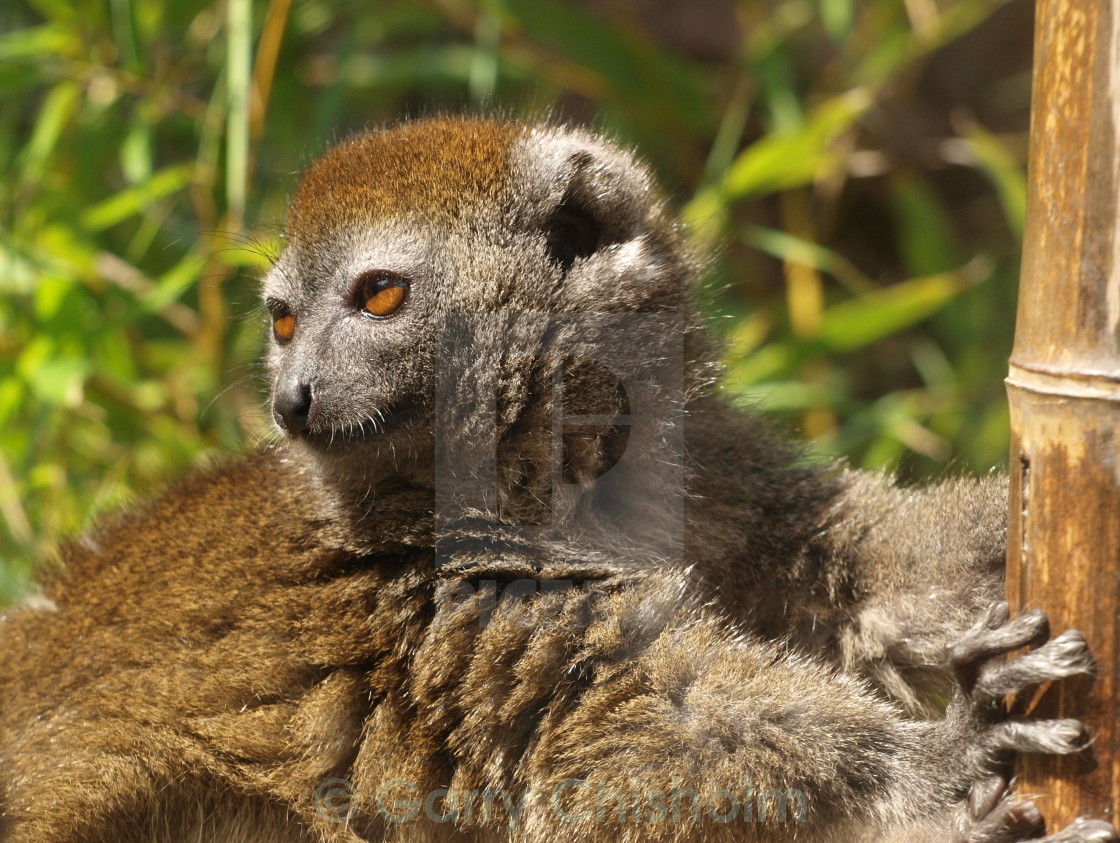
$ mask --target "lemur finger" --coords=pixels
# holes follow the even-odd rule
[[[1038,610],[1032,610],[997,626],[992,626],[1006,617],[1006,604],[998,603],[991,609],[986,617],[961,638],[948,646],[947,655],[965,692],[971,692],[980,666],[985,661],[1023,647],[1040,644],[1049,637],[1049,623],[1045,614]]]
[[[993,750],[1011,750],[1021,752],[1064,755],[1080,751],[1088,744],[1088,736],[1080,722],[1071,718],[1033,721],[1005,721],[992,726],[986,737],[986,742]]]
[[[1049,637],[1049,624],[1045,613],[1039,610],[1031,610],[996,627],[989,625],[1002,615],[992,612],[982,621],[949,646],[949,655],[954,665],[992,658],[1029,645],[1037,645]]]
[[[1055,834],[1046,836],[1036,843],[1117,843],[1120,839],[1117,829],[1107,822],[1098,820],[1079,818]]]
[[[1029,840],[1038,843],[1120,843],[1120,835],[1112,825],[1104,821],[1079,818],[1057,833],[1045,837],[1045,823],[1034,802],[1003,799],[997,803],[989,813],[970,824],[962,839],[967,843],[1018,843]]]
[[[1011,843],[1038,838],[1045,833],[1045,824],[1042,816],[1034,804],[1028,801],[1014,802],[1004,799],[995,805],[990,813],[970,827],[964,839],[968,843]]]
[[[1091,673],[1096,665],[1081,634],[1075,630],[1068,630],[1036,650],[1006,663],[992,663],[981,666],[973,691],[973,698],[995,699],[1008,694],[1014,694],[1045,681],[1059,679],[1075,675]]]

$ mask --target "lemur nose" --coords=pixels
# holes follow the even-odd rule
[[[277,423],[292,436],[297,435],[310,427],[318,410],[318,405],[315,399],[311,385],[296,379],[290,379],[277,384],[273,398],[273,414]]]

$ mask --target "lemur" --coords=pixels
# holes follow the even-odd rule
[[[1092,668],[1078,632],[1050,637],[1041,611],[1010,618],[1001,598],[1006,526],[1005,480],[993,477],[902,489],[881,475],[812,464],[758,418],[731,405],[718,389],[718,349],[694,303],[702,267],[643,165],[619,146],[587,130],[493,118],[439,117],[366,132],[336,145],[303,174],[289,211],[284,248],[262,283],[272,329],[265,360],[280,443],[195,476],[62,548],[63,566],[44,575],[39,599],[0,617],[0,838],[12,841],[693,841],[1014,841],[1044,834],[1037,808],[1011,795],[1004,768],[1013,752],[1075,753],[1086,741],[1077,721],[1009,720],[1002,697]],[[1108,823],[1082,819],[1044,841],[1116,841]]]

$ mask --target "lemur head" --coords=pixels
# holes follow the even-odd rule
[[[626,344],[640,357],[643,336],[615,337],[608,326],[558,325],[549,315],[681,313],[691,266],[645,168],[613,144],[585,131],[488,119],[446,118],[418,121],[353,137],[330,150],[304,173],[290,210],[284,251],[264,281],[264,299],[273,321],[267,363],[272,379],[272,411],[279,428],[321,469],[359,485],[389,474],[430,470],[439,386],[470,393],[487,377],[497,392],[497,412],[502,429],[527,431],[545,380],[540,360],[551,373],[566,360],[564,390],[582,400],[581,413],[625,413],[626,397],[593,365],[573,365],[572,360],[602,360],[595,347]],[[491,319],[467,341],[447,329],[454,317]],[[504,316],[512,320],[499,330],[492,320]]]

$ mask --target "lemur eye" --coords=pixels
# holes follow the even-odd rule
[[[296,330],[296,318],[285,303],[274,299],[270,299],[265,303],[271,314],[274,335],[277,341],[282,344],[291,340]]]
[[[565,273],[570,269],[576,259],[590,256],[600,247],[601,231],[598,222],[592,214],[575,204],[561,203],[553,212],[543,226],[549,252],[553,259],[558,262]]]
[[[357,279],[355,290],[354,305],[365,313],[374,317],[383,318],[393,315],[404,303],[408,298],[410,283],[406,278],[391,272],[379,270],[365,273]]]

